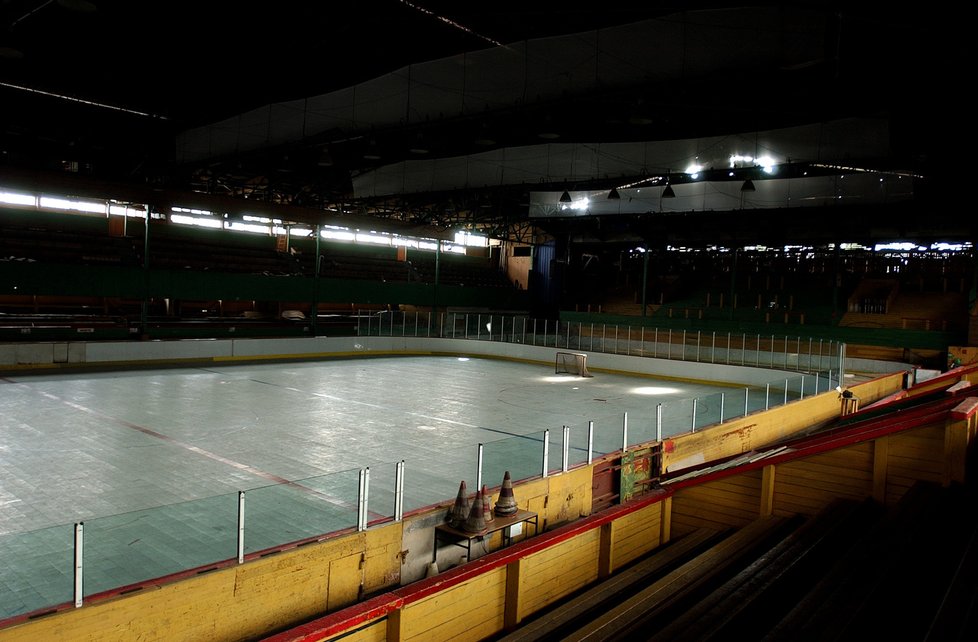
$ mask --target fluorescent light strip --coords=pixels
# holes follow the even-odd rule
[[[169,120],[167,117],[156,114],[152,114],[113,105],[105,104],[70,96],[45,91],[5,82],[0,82],[0,86],[35,94],[42,95],[67,101],[83,104],[100,108],[118,111],[155,119],[164,120]]]

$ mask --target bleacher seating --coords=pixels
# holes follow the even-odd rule
[[[438,266],[438,276],[440,284],[476,287],[513,287],[508,278],[501,272],[490,265],[486,259],[473,257],[447,256],[443,255]],[[429,256],[414,254],[410,259],[422,282],[429,283],[435,283],[435,259],[433,254]]]
[[[52,229],[13,225],[3,225],[0,229],[0,261],[18,261],[96,265],[110,265],[131,266],[138,265],[138,256],[131,239],[56,228]]]
[[[271,248],[265,249],[239,246],[229,243],[221,244],[158,235],[151,240],[150,261],[150,268],[182,270],[181,269],[239,273],[283,275],[293,274],[296,270],[294,262],[289,255]]]
[[[493,639],[509,642],[536,640],[648,640],[653,641],[756,640],[760,641],[890,639],[927,641],[976,639],[978,629],[978,517],[972,485],[944,487],[920,481],[889,511],[872,501],[837,500],[811,519],[763,517],[731,533],[696,531],[658,549],[614,575],[524,621],[519,627]]]

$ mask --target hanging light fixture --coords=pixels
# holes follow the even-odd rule
[[[564,203],[568,203],[572,202],[572,198],[567,190],[564,190],[559,199],[559,202]]]
[[[747,178],[742,185],[740,189],[741,192],[755,192],[756,190],[751,178]]]
[[[613,187],[609,193],[607,197],[609,199],[616,200],[620,200],[620,195],[616,187]]]
[[[676,196],[674,191],[670,184],[667,183],[661,195],[662,198],[673,198]]]

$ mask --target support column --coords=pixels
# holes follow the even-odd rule
[[[888,455],[889,437],[880,437],[874,441],[873,482],[873,499],[883,505],[885,505],[886,497],[886,483],[888,471]]]
[[[402,638],[402,609],[398,608],[388,613],[386,620],[386,642],[400,642]]]
[[[148,203],[146,206],[146,216],[144,224],[143,271],[143,298],[140,309],[140,331],[143,339],[148,339],[148,317],[150,297],[150,277],[149,273],[150,269],[150,225],[152,208]]]
[[[647,287],[648,271],[649,257],[648,259],[649,250],[646,246],[643,256],[642,292],[641,300],[642,306],[642,317],[647,317]]]
[[[964,483],[966,475],[966,465],[970,438],[973,438],[975,425],[978,420],[978,397],[968,397],[952,409],[946,422],[944,451],[945,459],[945,467],[943,485],[948,486],[952,483]]]
[[[762,473],[759,516],[769,516],[773,514],[774,492],[776,474],[775,465],[768,465],[763,468]]]
[[[735,315],[736,301],[736,273],[738,253],[738,249],[734,247],[733,255],[733,259],[731,273],[730,296],[730,319],[733,320]]]
[[[523,571],[523,559],[521,558],[509,563],[506,567],[506,583],[504,609],[504,627],[507,628],[515,627],[521,621],[520,604],[520,591],[521,578]],[[391,641],[389,628],[388,626],[388,636],[387,640]]]
[[[441,246],[441,240],[436,240],[435,267],[434,280],[432,294],[432,310],[437,313],[438,307],[438,290],[440,282],[440,268]]]
[[[321,258],[321,232],[319,224],[313,226],[313,231],[315,238],[315,270],[313,284],[313,292],[311,304],[311,330],[312,336],[317,336],[318,332],[318,305],[320,278]]]
[[[602,525],[600,531],[598,569],[598,578],[603,579],[609,577],[614,571],[613,549],[614,543],[614,522],[609,522]]]
[[[671,495],[659,503],[661,507],[660,524],[660,540],[659,545],[661,546],[671,541],[671,519],[672,499]]]

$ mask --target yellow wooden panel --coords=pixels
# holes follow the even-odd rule
[[[654,533],[649,532],[649,537],[645,538],[638,536],[633,537],[619,545],[615,546],[614,568],[617,569],[652,551],[661,545],[660,536],[657,531]]]
[[[674,520],[682,516],[695,516],[728,527],[733,526],[737,527],[742,526],[758,517],[759,506],[755,505],[752,509],[745,509],[734,507],[729,507],[713,502],[703,502],[693,498],[685,498],[674,497],[673,510]]]
[[[941,483],[943,478],[943,469],[931,468],[913,468],[908,464],[907,466],[891,465],[888,471],[888,483],[912,485],[918,481],[923,481]]]
[[[943,461],[931,459],[917,458],[895,455],[891,453],[888,459],[888,467],[892,467],[895,470],[890,474],[914,476],[916,471],[930,475],[943,475],[945,469],[945,465]]]
[[[759,488],[748,489],[744,488],[734,491],[709,485],[685,488],[675,495],[683,499],[697,501],[704,504],[716,504],[732,510],[756,510],[759,503]]]
[[[620,546],[631,546],[630,542],[635,539],[646,540],[650,538],[658,539],[661,528],[661,520],[658,514],[655,515],[648,515],[646,520],[642,521],[636,521],[626,525],[619,527],[617,523],[614,524],[614,540],[615,554],[617,555]]]
[[[708,482],[690,488],[701,494],[715,497],[721,501],[732,501],[736,502],[740,501],[750,503],[754,502],[759,495],[759,477],[750,484],[738,484],[726,483],[726,479],[716,482]]]
[[[871,480],[862,485],[844,485],[820,480],[816,483],[808,482],[796,483],[779,477],[775,485],[775,506],[780,501],[792,501],[798,503],[805,503],[809,500],[815,500],[821,503],[827,497],[840,497],[859,501],[872,495],[872,485]]]
[[[837,481],[840,485],[859,484],[871,477],[873,471],[871,458],[864,458],[858,466],[835,465],[825,460],[817,461],[803,460],[790,462],[778,465],[778,476],[784,474],[793,478],[832,481]]]
[[[359,599],[362,583],[361,554],[357,553],[331,561],[329,567],[327,599],[327,610],[332,611],[354,603]]]
[[[717,501],[715,497],[707,494],[691,494],[677,497],[678,509],[683,512],[715,513],[718,520],[727,517],[737,518],[745,516],[751,519],[758,517],[759,504],[756,500],[752,503],[739,501],[735,503],[729,502]]]
[[[762,476],[762,470],[751,470],[710,482],[710,486],[718,488],[730,489],[732,491],[739,489],[749,489],[758,487]]]
[[[844,471],[830,466],[812,466],[805,462],[791,462],[778,466],[778,477],[783,479],[784,483],[801,485],[828,490],[835,489],[844,490],[848,488],[862,488],[872,483],[873,475],[873,468],[849,468]]]
[[[816,424],[839,416],[840,410],[838,395],[834,390],[769,410],[698,431],[668,439],[664,441],[663,464],[665,470],[676,470],[698,463],[743,453],[795,434]],[[849,387],[864,405],[903,389],[903,373],[896,373]]]
[[[539,609],[597,579],[600,536],[600,529],[592,529],[560,544],[530,556],[524,560],[523,576],[524,580],[521,586],[521,617]]]
[[[661,544],[661,505],[657,503],[635,512],[613,522],[614,534],[612,557],[613,566],[617,568],[632,561],[657,547]]]
[[[924,434],[916,431],[914,433],[893,435],[892,439],[891,450],[895,455],[915,458],[923,457],[938,458],[943,451],[944,439],[943,429],[939,431],[935,429],[928,434]]]
[[[731,527],[731,523],[704,518],[694,514],[685,514],[676,512],[674,508],[672,515],[672,532],[673,538],[680,537],[703,527],[719,530],[724,530]]]
[[[704,461],[714,460],[743,453],[793,435],[815,423],[828,420],[838,416],[840,410],[836,392],[831,392],[809,398],[692,433],[688,433],[664,440],[663,465],[665,470],[675,470]]]
[[[906,449],[911,452],[922,450],[926,451],[943,443],[944,435],[944,426],[930,426],[908,431],[898,433],[891,436],[892,440],[901,447]]]
[[[365,536],[363,580],[365,593],[375,593],[383,589],[400,585],[401,560],[399,554],[402,548],[403,522],[398,522],[378,528],[372,528],[365,532]]]
[[[542,508],[542,502],[545,501],[549,493],[550,483],[550,478],[538,478],[531,480],[514,484],[513,492],[514,498],[519,508],[527,510],[535,510],[530,507],[531,503]],[[498,499],[498,488],[493,499],[493,506]],[[499,485],[503,481],[499,479]]]
[[[873,453],[871,442],[865,442],[806,457],[802,460],[811,465],[823,465],[831,467],[849,467],[854,466],[871,468],[871,461]]]
[[[478,576],[467,582],[449,588],[425,599],[405,606],[401,612],[402,641],[417,640],[431,641],[440,640],[478,640],[502,630],[505,598],[505,568],[499,568]]]
[[[644,532],[648,529],[648,525],[654,522],[657,528],[661,517],[661,507],[659,503],[655,503],[621,517],[613,522],[614,526],[615,538],[628,537],[636,532]]]
[[[592,469],[589,465],[549,477],[549,485],[547,490],[548,498],[545,516],[549,525],[554,525],[576,520],[590,513],[591,502]]]
[[[818,456],[787,462],[778,466],[778,477],[784,476],[788,479],[796,480],[821,480],[827,482],[834,482],[842,486],[851,485],[859,486],[872,479],[873,469],[873,455],[871,450],[857,453],[841,453],[837,457]]]

